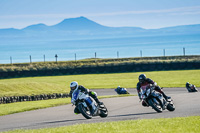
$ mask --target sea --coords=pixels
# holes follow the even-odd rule
[[[22,63],[39,62],[56,61],[61,61],[78,60],[90,58],[117,58],[140,57],[163,56],[186,55],[200,55],[200,34],[193,34],[191,35],[181,35],[159,36],[132,37],[121,37],[98,39],[84,39],[70,40],[38,41],[22,41],[12,42],[0,41],[0,64]]]

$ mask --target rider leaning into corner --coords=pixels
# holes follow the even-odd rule
[[[96,102],[96,103],[100,105],[104,103],[100,102],[98,98],[97,97],[97,93],[93,91],[91,91],[83,86],[78,84],[78,82],[74,81],[70,83],[70,91],[69,95],[72,99],[72,94],[74,91],[74,90],[78,89],[82,92],[87,93],[85,94],[89,94],[89,96],[91,96]],[[76,114],[80,113],[77,107],[75,107],[74,112]]]
[[[137,84],[137,90],[139,98],[140,100],[140,95],[139,91],[140,93],[140,89],[142,86],[146,86],[151,84],[151,85],[155,86],[155,90],[163,95],[163,96],[166,100],[171,98],[172,97],[168,97],[161,89],[157,84],[157,83],[152,80],[153,79],[147,78],[145,74],[141,74],[140,76],[139,74],[138,80],[139,78],[139,82]],[[145,102],[143,100],[142,104],[143,106],[147,106]]]
[[[196,88],[196,86],[188,82],[186,82],[186,87],[189,93],[190,92],[194,92],[198,91]]]

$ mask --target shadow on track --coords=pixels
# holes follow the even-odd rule
[[[78,122],[83,121],[88,121],[88,119],[74,119],[72,120],[68,120],[56,121],[44,122],[40,123],[36,123],[37,125],[40,124],[38,125],[43,124],[49,124],[60,123],[73,122],[80,121]],[[108,118],[122,117],[127,116],[133,116],[146,115],[151,114],[155,114],[158,112],[150,112],[148,113],[144,113],[130,114],[120,115],[108,116]]]
[[[75,119],[73,120],[68,120],[56,121],[48,122],[36,123],[39,124],[47,124],[60,123],[70,122],[77,121],[83,121],[88,119]]]
[[[153,114],[157,114],[157,112],[150,112],[148,113],[142,113],[132,114],[120,115],[108,116],[109,117],[117,117],[130,116],[136,116],[140,115]]]

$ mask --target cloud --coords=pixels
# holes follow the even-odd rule
[[[193,6],[191,7],[184,7],[176,8],[166,9],[154,10],[150,10],[132,11],[128,11],[112,12],[94,13],[86,13],[62,14],[34,14],[16,15],[10,15],[0,16],[0,19],[8,19],[27,18],[46,18],[70,18],[80,16],[92,17],[105,16],[109,16],[126,15],[133,15],[142,14],[161,14],[178,15],[192,15],[190,14],[199,15],[200,13],[200,6]]]
[[[154,10],[150,10],[134,11],[126,11],[118,12],[104,13],[100,13],[95,15],[98,16],[107,16],[122,15],[141,14],[158,14],[167,13],[175,15],[176,13],[176,15],[183,14],[181,15],[186,14],[184,15],[191,14],[200,14],[200,6],[195,6],[191,7],[186,7],[176,8],[168,9]]]

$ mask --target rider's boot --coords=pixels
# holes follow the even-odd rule
[[[104,102],[100,102],[98,98],[94,98],[94,99],[98,105],[102,105],[103,103]]]
[[[101,103],[97,97],[97,96],[96,92],[91,91],[90,93],[89,91],[89,95],[95,100],[98,105],[102,105],[103,103],[102,101]]]
[[[166,95],[164,92],[163,94],[162,94],[165,99],[166,100],[171,99],[171,97]]]
[[[168,96],[160,89],[158,90],[157,91],[161,93],[165,99],[166,100],[170,99],[172,98]]]

